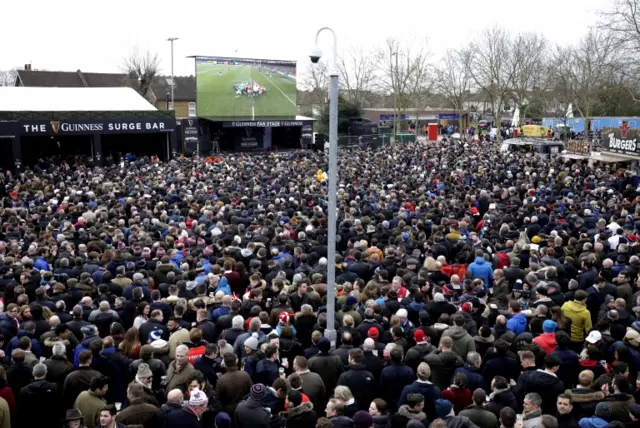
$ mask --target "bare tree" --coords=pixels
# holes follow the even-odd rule
[[[340,74],[340,82],[342,89],[341,94],[347,100],[359,106],[364,107],[367,100],[367,96],[371,90],[375,81],[377,68],[372,52],[366,51],[360,46],[351,48],[339,56],[337,65]]]
[[[573,101],[573,109],[578,112],[585,122],[585,129],[587,129],[589,120],[601,102],[600,94],[604,84],[617,81],[620,67],[616,38],[612,32],[607,32],[596,29],[592,29],[576,46],[557,47],[556,56],[553,62],[558,65],[554,69],[554,75],[556,82],[565,88]]]
[[[497,26],[484,31],[478,39],[471,42],[469,46],[462,53],[468,60],[469,71],[476,86],[489,98],[490,108],[494,120],[498,126],[501,120],[503,108],[509,101],[512,94],[513,68],[509,56],[511,55],[512,41],[509,32]],[[500,140],[500,132],[496,135]]]
[[[300,87],[304,90],[310,92],[316,102],[324,101],[327,95],[327,92],[329,80],[329,71],[326,62],[321,61],[316,64],[313,64],[307,68],[306,72],[302,75],[299,81]]]
[[[157,53],[153,53],[149,51],[141,52],[138,47],[134,47],[130,55],[124,59],[121,67],[129,80],[130,85],[142,96],[148,98],[155,77],[159,75],[160,69],[160,60]]]
[[[546,91],[550,85],[549,60],[547,54],[549,45],[545,37],[537,33],[520,33],[511,41],[511,48],[508,56],[511,79],[511,96],[517,107],[524,107],[520,112],[522,119],[526,117],[528,111],[533,103],[541,103]]]
[[[436,77],[435,84],[435,88],[439,94],[443,96],[452,107],[457,114],[461,115],[465,108],[465,104],[469,98],[472,84],[472,78],[468,66],[468,58],[463,52],[453,51],[449,51],[435,71]]]
[[[640,0],[614,0],[612,9],[600,12],[601,21],[599,24],[599,28],[609,33],[617,43],[636,49],[640,48]]]
[[[14,69],[10,69],[12,70],[0,71],[0,86],[15,86],[17,75],[17,71]]]
[[[423,96],[425,88],[431,85],[425,85],[424,79],[429,73],[428,61],[431,55],[428,46],[428,39],[423,39],[411,44],[402,43],[394,38],[389,38],[384,45],[376,50],[375,57],[380,66],[377,83],[379,89],[394,96],[394,110],[396,119],[408,108],[412,107],[416,104],[416,100]],[[397,133],[397,119],[394,123],[394,128]],[[416,98],[418,92],[423,94]]]

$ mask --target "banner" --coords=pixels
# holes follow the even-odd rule
[[[602,138],[601,149],[603,152],[607,152],[627,155],[630,156],[640,156],[640,146],[638,143],[638,136],[640,135],[640,131],[635,129],[630,129],[628,124],[624,123],[618,128],[607,128],[602,130]]]
[[[183,119],[181,121],[183,132],[184,137],[195,137],[195,138],[199,137],[198,119]]]
[[[45,136],[68,135],[111,134],[170,132],[175,130],[176,120],[169,118],[142,118],[128,119],[85,120],[54,120],[50,121],[38,120],[21,120],[19,126],[20,134],[27,136]]]
[[[235,151],[241,152],[260,151],[264,149],[264,130],[248,127],[241,129],[236,129],[233,131],[234,135]]]
[[[566,143],[566,151],[569,153],[589,156],[591,151],[589,142],[582,140],[571,140]]]
[[[313,121],[307,120],[285,120],[281,121],[278,120],[274,121],[241,121],[223,122],[223,127],[226,128],[256,127],[266,128],[267,127],[295,127],[312,126]]]

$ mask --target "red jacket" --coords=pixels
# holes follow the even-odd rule
[[[453,405],[455,413],[457,414],[471,404],[472,401],[471,396],[471,391],[467,388],[460,388],[452,386],[441,393],[443,399],[450,401]]]
[[[548,355],[549,355],[555,351],[557,347],[556,337],[555,333],[543,333],[532,340],[533,342],[539,345],[542,350]]]

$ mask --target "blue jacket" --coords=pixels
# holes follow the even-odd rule
[[[579,419],[581,420],[577,424],[582,428],[605,428],[608,426],[608,422],[601,418],[596,416],[591,417]]]
[[[458,367],[454,372],[452,379],[452,385],[453,383],[453,378],[456,374],[460,373],[464,373],[467,378],[467,386],[470,391],[474,391],[479,388],[488,391],[489,389],[479,369],[475,367],[470,366],[469,364],[465,363],[464,367]]]
[[[437,416],[435,409],[435,401],[441,398],[441,391],[437,386],[430,382],[424,382],[416,381],[411,384],[404,387],[398,402],[398,407],[406,403],[406,399],[409,394],[416,393],[423,395],[424,399],[424,410],[428,420],[435,420]]]
[[[34,263],[34,268],[38,270],[51,271],[48,264],[45,259],[44,260],[41,256],[40,258],[37,258]]]
[[[79,366],[79,355],[82,351],[87,350],[89,349],[89,345],[94,341],[97,340],[101,340],[101,338],[97,335],[86,338],[84,338],[76,348],[74,354],[74,358],[73,362],[74,368],[80,367]]]
[[[468,269],[471,273],[473,279],[479,278],[483,280],[485,289],[489,288],[493,279],[493,269],[491,265],[485,261],[483,257],[476,257],[474,262],[469,265]]]
[[[38,339],[34,339],[31,333],[24,330],[18,330],[17,335],[10,340],[8,344],[7,349],[4,353],[8,356],[11,356],[13,350],[17,349],[19,346],[19,339],[25,336],[31,338],[31,352],[38,358],[42,356],[42,351],[40,343]]]
[[[256,367],[255,378],[255,383],[261,383],[265,385],[272,385],[274,381],[278,378],[279,374],[279,367],[273,360],[264,359],[259,361]]]
[[[220,317],[229,313],[231,309],[230,307],[228,307],[222,306],[212,311],[210,318],[210,320],[215,322]]]
[[[526,315],[522,312],[513,315],[507,322],[507,329],[513,332],[517,336],[525,332],[527,325]]]
[[[232,295],[231,291],[230,286],[226,277],[222,276],[219,281],[217,286],[216,291],[221,291],[226,295]]]
[[[389,408],[395,411],[399,406],[398,402],[405,386],[412,384],[415,380],[415,376],[413,371],[410,367],[403,363],[393,363],[383,369],[380,376],[380,389],[382,397],[389,404]]]

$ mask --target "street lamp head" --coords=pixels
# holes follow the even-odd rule
[[[320,48],[317,46],[315,46],[309,55],[310,59],[313,64],[317,64],[322,56],[322,52]]]

